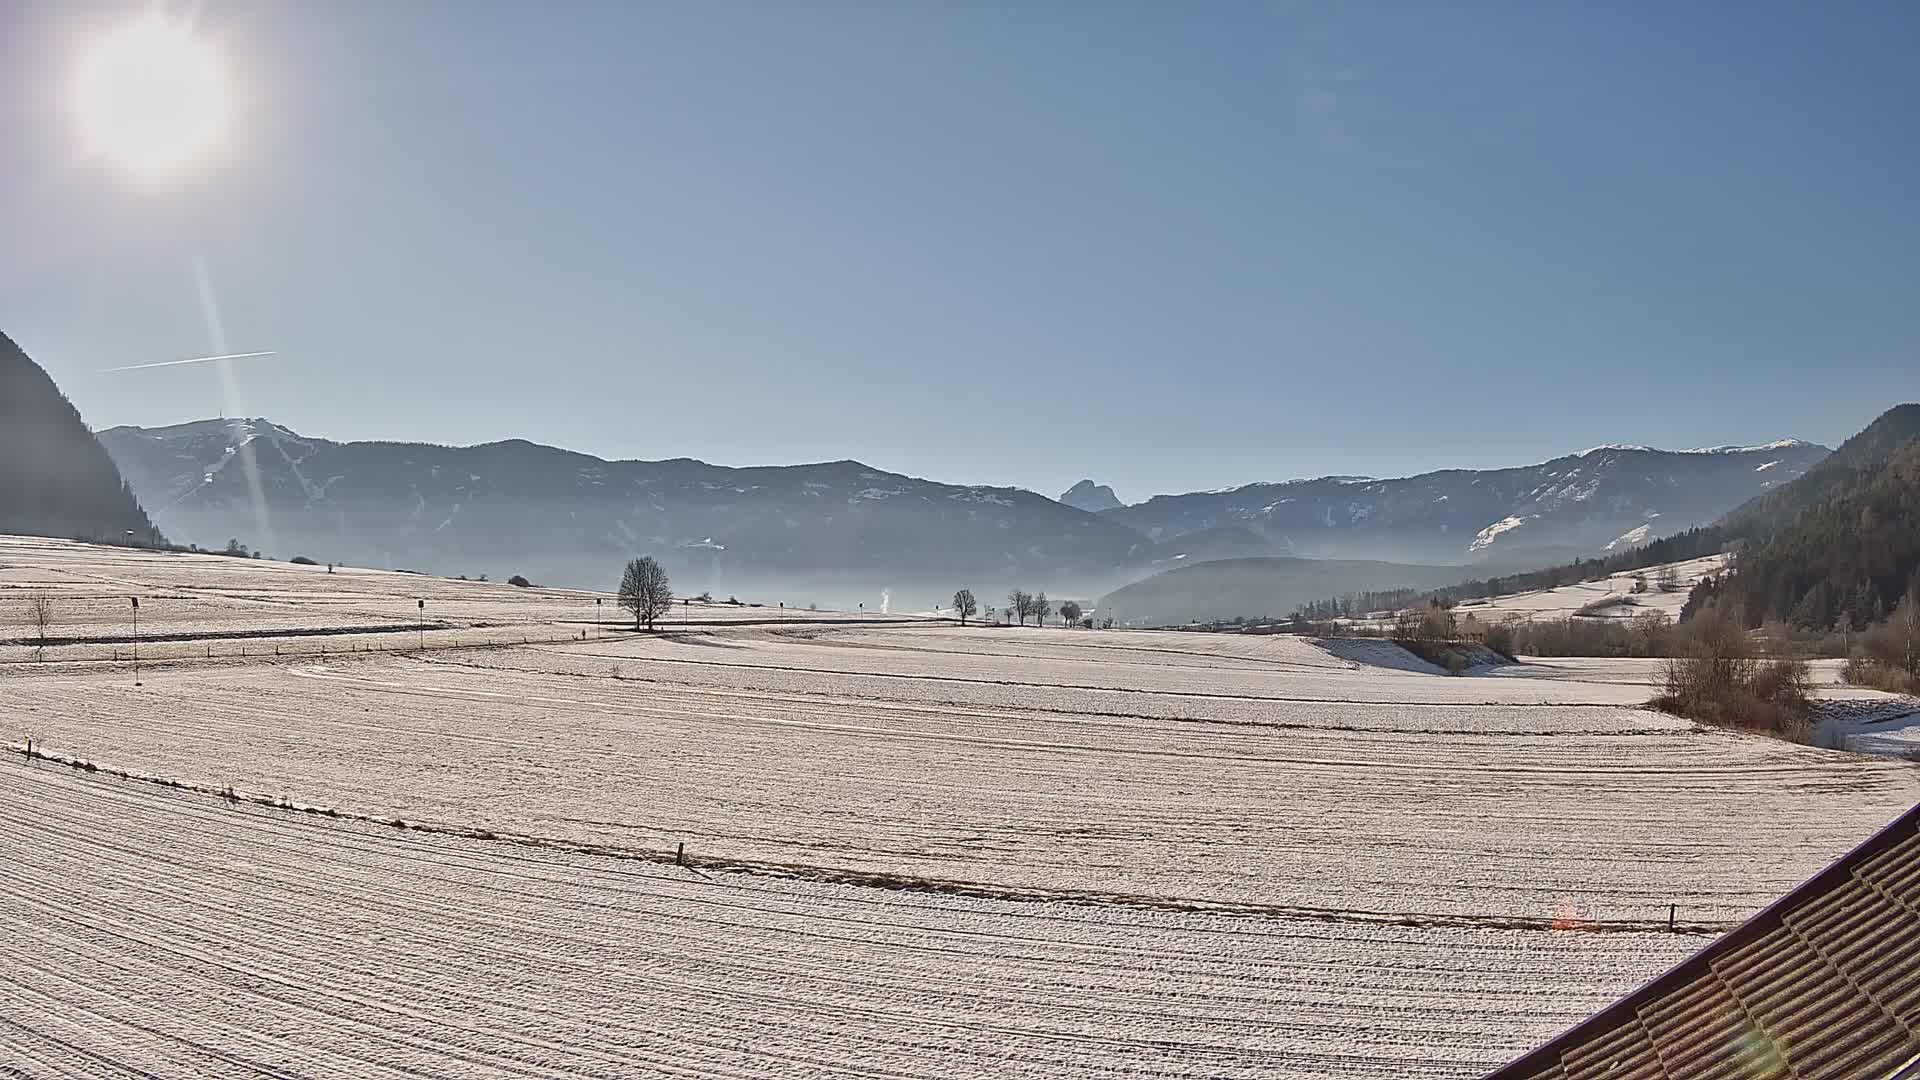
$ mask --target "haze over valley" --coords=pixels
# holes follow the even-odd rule
[[[516,573],[559,586],[600,587],[629,552],[652,553],[693,590],[801,604],[877,607],[884,592],[905,611],[938,607],[963,583],[993,598],[1015,586],[1038,585],[1060,595],[1095,597],[1164,570],[1218,559],[1282,556],[1414,564],[1343,587],[1430,585],[1623,549],[1709,522],[1751,497],[1793,479],[1829,451],[1798,440],[1675,452],[1623,446],[1598,447],[1532,466],[1490,471],[1450,470],[1390,481],[1342,476],[1165,496],[1093,513],[1020,489],[954,485],[892,473],[854,461],[730,469],[687,459],[614,462],[518,440],[457,449],[414,443],[338,443],[289,431],[264,419],[212,420],[167,427],[106,429],[100,439],[163,530],[177,542],[218,549],[231,539],[287,557],[500,578]]]
[[[4,0],[0,14],[0,1080],[1920,1080],[1920,124],[1920,5],[1717,0],[1680,4],[529,3],[525,0]]]

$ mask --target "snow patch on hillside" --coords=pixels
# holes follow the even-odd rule
[[[1469,547],[1469,551],[1479,551],[1491,545],[1502,535],[1526,524],[1533,516],[1509,516],[1493,523],[1478,532]]]
[[[1607,544],[1604,550],[1611,551],[1617,548],[1638,546],[1647,543],[1651,535],[1651,526],[1643,524],[1623,534]]]
[[[1786,438],[1762,444],[1743,446],[1727,445],[1693,448],[1679,452],[1697,454],[1731,454],[1772,451],[1798,448],[1810,445],[1802,439]]]
[[[1446,674],[1443,669],[1422,659],[1395,642],[1379,639],[1355,638],[1313,639],[1317,645],[1332,655],[1348,662],[1356,667],[1364,666],[1424,674]]]

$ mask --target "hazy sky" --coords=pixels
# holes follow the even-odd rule
[[[519,436],[613,457],[697,457],[731,465],[853,458],[920,476],[1058,490],[1089,474],[1129,498],[1264,479],[1526,463],[1605,441],[1681,446],[1797,436],[1835,442],[1920,388],[1920,4],[1910,3],[991,3],[204,3],[196,23],[230,63],[238,111],[223,149],[172,181],[141,183],[82,153],[70,104],[73,69],[86,44],[141,6],[7,0],[0,4],[0,325],[50,370],[94,425],[179,423],[219,411],[216,374],[203,366],[102,376],[97,369],[214,351],[190,263],[203,257],[232,349],[282,352],[238,370],[247,410],[314,435],[469,443]]]

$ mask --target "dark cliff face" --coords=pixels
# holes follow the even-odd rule
[[[1095,513],[1119,508],[1123,505],[1110,486],[1096,484],[1090,479],[1083,479],[1061,495],[1057,501],[1077,509]]]
[[[0,333],[0,533],[123,541],[130,532],[140,542],[155,542],[160,538],[106,451],[47,373],[8,337]]]

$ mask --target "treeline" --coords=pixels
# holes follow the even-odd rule
[[[1016,588],[1008,593],[1008,605],[1004,612],[1004,618],[1017,620],[1018,625],[1024,625],[1027,618],[1032,617],[1037,625],[1044,625],[1045,621],[1056,610],[1044,591],[1034,594]],[[1073,601],[1065,601],[1060,604],[1057,609],[1063,625],[1071,626],[1081,623],[1083,612],[1081,605]],[[964,590],[956,594],[956,606],[960,606],[961,592],[971,601],[971,590]],[[987,610],[990,617],[994,614],[991,608]]]
[[[1295,611],[1295,621],[1321,622],[1339,618],[1360,618],[1372,613],[1423,606],[1431,600],[1453,605],[1463,601],[1541,590],[1606,578],[1614,575],[1721,553],[1730,544],[1727,534],[1717,526],[1702,526],[1605,558],[1582,559],[1541,570],[1464,581],[1458,584],[1430,590],[1400,588],[1349,593],[1301,605]]]
[[[1299,605],[1293,616],[1294,621],[1324,622],[1339,618],[1359,618],[1375,612],[1400,610],[1422,603],[1429,595],[1426,591],[1409,588],[1395,588],[1383,590],[1348,592],[1336,597]]]

